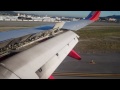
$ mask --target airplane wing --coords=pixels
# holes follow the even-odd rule
[[[55,70],[65,58],[67,55],[73,58],[79,59],[80,61],[81,57],[73,50],[74,46],[78,43],[78,40],[79,36],[70,30],[79,30],[84,27],[92,23],[97,20],[98,20],[100,13],[100,11],[92,11],[85,19],[78,21],[64,22],[48,25],[40,26],[28,29],[14,30],[0,33],[0,59],[1,57],[0,66],[0,78],[17,79],[46,79],[50,77]],[[21,50],[27,47],[32,44],[37,43],[35,42],[40,42],[36,45],[35,45],[32,47],[22,51]],[[20,52],[20,53],[13,55],[12,55],[8,58],[3,58],[7,55],[16,52]]]

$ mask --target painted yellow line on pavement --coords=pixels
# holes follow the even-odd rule
[[[105,74],[91,73],[80,73],[72,72],[74,73],[68,72],[62,72],[60,73],[56,72],[52,74],[55,76],[74,76],[87,77],[120,77],[120,74]]]

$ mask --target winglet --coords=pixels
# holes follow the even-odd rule
[[[74,50],[70,50],[72,51],[67,55],[75,59],[80,60],[81,60],[81,56],[77,54]]]
[[[100,15],[101,11],[91,11],[91,13],[84,19],[89,20],[95,21],[98,20]]]
[[[51,75],[48,79],[53,79],[55,78]]]

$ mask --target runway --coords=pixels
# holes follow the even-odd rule
[[[64,60],[54,73],[53,76],[57,79],[120,79],[120,53],[104,53],[106,54],[100,53],[98,55],[98,53],[93,54],[89,53],[90,54],[84,53],[78,53],[81,55],[82,59],[81,61],[78,61],[72,58],[68,57]],[[92,60],[96,63],[94,64],[91,63]]]
[[[71,77],[69,76],[76,77],[116,77],[120,78],[120,74],[102,74],[88,73],[77,73],[71,72],[73,73],[69,72],[62,73],[58,72],[57,74],[57,72],[52,75],[57,76],[67,76]]]

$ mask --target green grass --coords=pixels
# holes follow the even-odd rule
[[[120,27],[115,28],[117,27],[112,28],[111,27],[104,29],[99,29],[95,28],[97,29],[89,28],[89,30],[86,29],[88,28],[84,28],[76,32],[79,36],[80,34],[81,39],[85,39],[89,38],[87,39],[92,38],[99,38],[99,39],[108,37],[109,36],[116,36],[120,37]]]
[[[110,52],[120,52],[120,27],[109,27],[102,29],[102,26],[101,28],[97,28],[96,26],[96,28],[90,27],[89,26],[87,27],[82,29],[76,32],[80,37],[80,41],[75,48],[78,51],[87,53],[91,52],[89,53],[93,52],[92,53],[100,52],[104,53],[103,52],[105,53]]]

